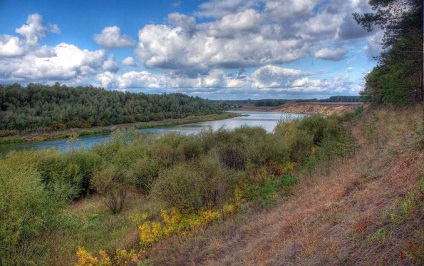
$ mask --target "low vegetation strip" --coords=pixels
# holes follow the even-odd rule
[[[222,113],[207,115],[189,116],[184,118],[166,119],[159,121],[139,122],[98,127],[88,128],[76,128],[60,130],[41,130],[29,132],[15,132],[16,136],[0,137],[0,144],[9,144],[27,142],[37,142],[55,139],[61,139],[66,138],[110,133],[118,129],[141,129],[150,128],[167,127],[191,123],[219,120],[231,118],[238,116],[238,114],[226,112],[222,112]]]

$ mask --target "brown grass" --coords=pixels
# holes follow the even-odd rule
[[[158,245],[150,254],[150,259],[154,264],[163,265],[372,265],[380,264],[401,265],[410,265],[424,263],[418,258],[424,247],[424,209],[422,192],[418,192],[418,181],[423,178],[422,115],[422,107],[418,106],[414,108],[369,110],[365,112],[364,116],[348,125],[361,146],[353,157],[333,161],[329,172],[325,173],[318,171],[311,176],[305,177],[296,187],[292,196],[277,203],[273,208],[257,211],[247,208],[244,212],[233,218],[179,241],[171,239]]]

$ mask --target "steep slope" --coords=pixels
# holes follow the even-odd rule
[[[347,124],[358,141],[358,148],[355,154],[347,158],[334,159],[328,169],[316,169],[312,175],[300,175],[302,180],[295,190],[293,195],[280,201],[272,208],[257,210],[247,207],[240,215],[192,236],[182,239],[172,239],[157,246],[149,256],[153,264],[184,265],[317,265],[353,265],[388,264],[392,265],[419,264],[424,262],[424,223],[423,114],[421,105],[406,109],[393,109],[389,108],[367,109],[363,115]]]

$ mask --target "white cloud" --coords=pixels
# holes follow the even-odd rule
[[[347,50],[343,48],[337,48],[333,49],[325,48],[317,51],[314,55],[315,57],[319,59],[328,60],[339,61],[343,59],[347,53]]]
[[[116,72],[120,69],[115,61],[115,60],[114,56],[111,55],[103,62],[102,67],[104,70],[112,72]]]
[[[107,49],[123,48],[128,47],[132,47],[135,45],[135,41],[128,35],[121,35],[120,28],[116,26],[111,26],[113,27],[106,27],[102,30],[101,34],[96,34],[93,38],[97,44],[99,44],[102,48]]]
[[[48,25],[46,26],[42,24],[42,18],[39,14],[35,13],[28,16],[27,23],[16,29],[15,32],[24,37],[24,39],[20,39],[19,37],[8,35],[0,35],[0,56],[9,57],[14,57],[23,55],[32,48],[38,44],[39,40],[45,37],[47,33],[51,32],[54,33],[59,34],[61,29],[56,25]]]
[[[294,69],[283,68],[276,66],[271,65],[267,65],[258,69],[252,74],[253,82],[253,86],[259,88],[276,87],[280,87],[289,86],[294,80],[302,75],[302,71]]]
[[[207,33],[209,36],[222,37],[226,38],[234,36],[236,34],[244,34],[247,32],[251,32],[258,28],[261,19],[260,14],[253,9],[247,9],[247,10],[235,14],[227,15],[215,23],[213,23],[210,25]]]
[[[24,46],[21,40],[17,37],[16,37],[9,35],[0,35],[0,56],[9,57],[20,56],[24,54],[25,52]]]
[[[60,33],[60,28],[56,25],[52,25],[44,26],[42,23],[42,16],[36,13],[35,14],[29,15],[27,19],[27,24],[22,25],[20,28],[16,29],[16,32],[26,38],[25,39],[26,44],[30,45],[34,45],[38,43],[39,39],[44,38],[48,32],[50,32],[58,34]]]
[[[116,87],[116,76],[114,73],[108,72],[104,72],[97,75],[96,78],[101,84],[101,86],[105,88]]]
[[[178,27],[182,28],[184,31],[190,34],[194,33],[194,32],[196,29],[196,22],[194,17],[189,16],[179,13],[172,13],[168,15],[168,21],[175,26]]]
[[[192,72],[197,73],[206,72],[213,68],[238,68],[249,67],[267,64],[275,64],[292,61],[300,58],[306,54],[308,48],[306,44],[299,40],[290,39],[288,40],[275,40],[265,39],[259,35],[241,35],[234,39],[216,38],[199,32],[192,36],[187,35],[180,27],[174,28],[163,25],[148,25],[139,31],[139,44],[136,50],[136,54],[140,60],[149,67],[172,70],[179,72]]]
[[[23,56],[19,57],[6,58],[0,59],[0,79],[13,80],[22,80],[30,82],[34,82],[43,81],[51,79],[56,80],[67,80],[81,76],[91,75],[101,68],[104,61],[105,54],[103,50],[93,51],[83,50],[71,44],[62,43],[53,47],[43,46],[32,51]]]
[[[132,57],[126,57],[122,62],[123,65],[128,66],[137,66],[137,64],[134,58]]]

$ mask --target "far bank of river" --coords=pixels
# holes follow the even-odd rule
[[[234,111],[233,111],[233,113],[229,115],[227,119],[197,122],[193,123],[188,122],[185,124],[168,126],[145,128],[138,129],[141,131],[158,134],[162,134],[170,132],[174,132],[187,135],[196,134],[204,130],[211,130],[215,131],[221,128],[231,130],[243,126],[248,126],[252,127],[257,126],[263,127],[268,132],[272,132],[279,121],[283,119],[288,120],[305,116],[300,114],[292,114],[277,112]],[[110,139],[110,132],[106,133],[93,135],[87,135],[79,136],[71,141],[68,138],[64,139],[57,139],[38,142],[30,142],[10,144],[0,144],[0,154],[4,154],[12,150],[40,149],[47,148],[54,148],[58,150],[65,151],[71,148],[76,148],[81,147],[88,148],[93,145]]]
[[[254,111],[273,112],[293,113],[302,114],[318,114],[325,115],[340,114],[345,113],[352,112],[356,109],[364,106],[364,103],[358,102],[301,102],[289,101],[280,106],[270,107],[242,106],[240,110]]]

